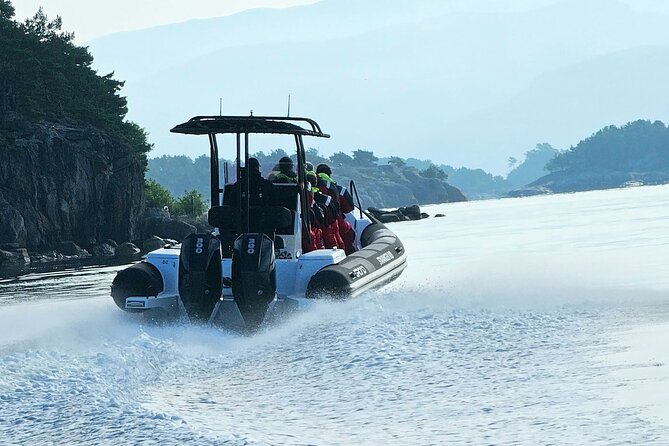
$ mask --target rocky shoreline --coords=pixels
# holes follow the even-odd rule
[[[15,242],[0,244],[0,272],[8,270],[15,270],[37,265],[55,264],[102,263],[124,263],[130,261],[137,260],[150,251],[164,247],[175,246],[190,233],[207,228],[200,220],[191,223],[172,218],[167,212],[160,209],[148,209],[145,214],[141,232],[142,238],[120,243],[110,238],[99,241],[92,239],[87,245],[79,244],[71,240],[62,241],[50,246],[48,249],[32,250],[25,246]]]
[[[101,243],[93,245],[87,249],[81,247],[72,241],[61,242],[58,248],[45,251],[29,252],[27,248],[15,246],[15,244],[6,244],[0,245],[0,270],[21,268],[33,265],[60,263],[66,263],[75,264],[82,261],[98,261],[105,263],[110,260],[117,260],[121,262],[134,260],[153,250],[168,246],[175,246],[178,242],[172,239],[165,239],[153,236],[145,240],[133,242],[125,242],[118,245],[114,240],[108,239]]]
[[[524,188],[507,193],[506,197],[519,197],[560,193],[569,193],[596,190],[601,190],[648,185],[656,185],[669,183],[669,172],[665,171],[639,172],[628,172],[594,168],[588,171],[564,172],[556,172],[545,176],[528,185]]]

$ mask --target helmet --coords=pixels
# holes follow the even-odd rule
[[[293,162],[291,158],[286,156],[283,156],[279,161],[279,167],[280,171],[285,172],[290,172],[293,168]]]
[[[332,172],[330,167],[326,164],[323,163],[318,165],[316,171],[317,174],[324,173],[328,175],[329,176],[331,176]]]
[[[306,174],[306,178],[309,183],[313,186],[317,186],[316,185],[318,181],[316,174],[312,171],[307,171]]]

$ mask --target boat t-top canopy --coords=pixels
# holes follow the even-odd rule
[[[313,120],[308,118],[294,117],[241,116],[196,116],[186,122],[173,127],[170,132],[195,135],[218,134],[288,134],[329,138],[330,135],[323,133],[319,125]],[[307,124],[312,128],[308,129],[292,122]]]
[[[211,203],[212,208],[221,205],[221,194],[225,191],[220,186],[218,134],[236,134],[236,181],[242,179],[242,162],[245,169],[248,164],[250,155],[249,146],[249,135],[254,134],[275,134],[292,135],[295,141],[298,184],[306,184],[305,169],[305,152],[303,140],[303,136],[310,136],[327,138],[331,136],[323,133],[319,125],[313,119],[300,117],[288,117],[252,116],[196,116],[183,123],[172,128],[170,132],[191,135],[207,135],[209,139],[210,149]],[[238,204],[240,212],[246,216],[245,229],[248,233],[250,208],[249,194],[246,194],[246,200],[242,200],[242,188],[238,188]],[[301,213],[304,217],[303,224],[308,232],[309,218],[309,210],[307,206],[306,194],[300,193]],[[250,190],[250,175],[245,175],[246,190]]]

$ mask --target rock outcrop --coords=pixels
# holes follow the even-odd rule
[[[145,219],[143,233],[145,237],[157,236],[163,238],[174,239],[180,241],[190,234],[197,231],[196,227],[188,223],[173,219],[164,219],[153,217],[146,220]]]
[[[128,258],[132,258],[137,255],[142,251],[134,244],[130,242],[125,242],[118,246],[115,250],[116,256],[121,257]]]
[[[152,236],[142,242],[142,252],[146,253],[162,248],[169,244],[165,240],[157,236]]]
[[[403,221],[411,221],[429,218],[428,214],[421,211],[419,205],[412,205],[410,206],[402,207],[395,210],[383,210],[372,207],[368,208],[369,212],[382,223],[387,223]]]
[[[61,241],[69,240],[84,247],[91,247],[91,241],[104,239],[129,240],[139,237],[144,189],[143,162],[132,157],[123,142],[89,125],[74,128],[63,123],[43,123],[27,125],[17,133],[9,144],[0,151],[0,243],[15,243],[32,251],[58,249]]]
[[[30,256],[25,248],[19,248],[11,251],[0,250],[0,264],[4,266],[22,266],[29,265],[31,262]]]
[[[522,189],[510,192],[506,196],[517,197],[556,193],[563,193],[618,188],[631,186],[661,184],[669,183],[669,171],[637,172],[632,173],[605,169],[594,169],[587,171],[554,172],[541,178]]]
[[[467,200],[460,190],[443,180],[421,176],[415,169],[398,167],[389,165],[370,167],[333,167],[333,176],[339,185],[348,187],[351,179],[355,180],[362,206],[367,207],[388,208],[404,206],[414,204],[431,204],[466,201]]]

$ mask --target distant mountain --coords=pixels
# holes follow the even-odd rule
[[[405,23],[413,23],[445,14],[463,12],[482,12],[527,10],[554,3],[558,0],[516,0],[512,3],[502,4],[496,0],[336,0],[322,0],[314,4],[282,9],[253,9],[229,16],[207,19],[193,20],[141,30],[116,33],[88,42],[91,50],[96,56],[96,66],[103,72],[115,71],[118,76],[131,82],[144,78],[168,68],[226,48],[282,42],[308,42],[330,40],[364,33],[372,30]]]
[[[544,140],[558,147],[610,122],[623,122],[641,116],[669,120],[664,100],[644,100],[638,95],[662,90],[665,80],[646,73],[665,72],[666,61],[661,48],[669,44],[668,16],[634,11],[623,3],[611,0],[539,2],[540,7],[507,12],[486,13],[492,2],[477,2],[477,8],[435,0],[395,0],[389,1],[325,0],[316,4],[281,10],[256,10],[218,19],[198,21],[115,35],[90,44],[100,71],[116,69],[120,77],[128,80],[124,92],[129,97],[130,117],[147,128],[158,155],[168,153],[202,154],[203,150],[167,131],[176,123],[196,114],[218,113],[218,98],[222,96],[224,113],[285,114],[288,93],[293,97],[293,113],[316,117],[333,138],[317,146],[325,152],[363,148],[384,155],[413,155],[446,164],[481,166],[494,172],[504,171],[507,159]],[[658,60],[643,54],[654,50]]]
[[[610,54],[550,72],[540,77],[527,89],[510,100],[495,107],[473,114],[459,122],[460,132],[451,136],[458,145],[464,145],[472,140],[467,135],[475,134],[477,140],[482,146],[512,148],[510,141],[530,145],[532,141],[548,140],[556,147],[568,147],[580,137],[612,123],[621,124],[641,118],[653,119],[658,118],[669,119],[669,89],[666,84],[669,74],[669,46],[651,46],[634,48]]]
[[[448,174],[449,183],[461,190],[468,199],[473,200],[481,199],[498,198],[513,190],[521,188],[550,173],[546,168],[547,163],[559,153],[549,143],[538,144],[535,148],[526,152],[523,159],[514,161],[511,165],[512,169],[505,178],[499,175],[494,175],[481,169],[472,169],[464,167],[456,168],[446,165],[440,166],[444,172]]]

